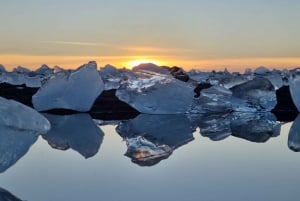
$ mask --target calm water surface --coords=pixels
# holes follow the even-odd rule
[[[249,200],[291,201],[300,199],[299,187],[300,179],[300,153],[294,152],[288,147],[288,134],[293,122],[282,124],[279,136],[270,138],[266,143],[256,143],[232,136],[219,141],[214,141],[200,135],[199,128],[190,135],[195,140],[187,140],[185,145],[180,146],[166,159],[161,161],[155,165],[147,167],[143,167],[133,163],[129,157],[124,156],[127,150],[126,142],[116,131],[116,125],[109,125],[99,126],[100,131],[96,137],[99,143],[91,144],[95,136],[91,138],[89,142],[84,142],[85,138],[80,137],[72,142],[71,148],[65,151],[51,148],[50,143],[54,147],[63,149],[66,144],[54,142],[56,138],[55,133],[49,137],[39,136],[37,140],[30,148],[28,152],[13,165],[5,170],[0,175],[0,186],[22,200],[35,201],[96,201],[101,200],[110,201],[169,200],[173,201],[188,200]],[[87,143],[87,147],[98,147],[99,151],[87,150],[79,142]],[[64,128],[66,132],[74,132],[71,128]],[[84,134],[85,130],[74,129]],[[59,129],[59,122],[64,121],[60,119],[56,122]]]

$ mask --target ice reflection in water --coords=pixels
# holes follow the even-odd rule
[[[22,200],[18,198],[6,190],[0,187],[0,200],[3,201],[22,201]]]
[[[104,134],[100,128],[96,126],[93,120],[89,114],[78,114],[61,116],[57,115],[45,114],[43,115],[50,121],[52,128],[48,133],[43,135],[43,138],[48,141],[49,145],[53,148],[61,150],[66,150],[70,148],[76,151],[86,158],[94,156],[98,151],[102,142]]]
[[[266,142],[272,137],[277,137],[280,133],[281,124],[272,113],[236,113],[218,115],[214,114],[208,115],[203,114],[199,115],[153,115],[141,114],[133,119],[119,122],[116,128],[117,133],[126,141],[127,149],[125,155],[131,158],[131,161],[141,166],[152,166],[169,157],[177,148],[186,144],[194,139],[193,133],[198,127],[203,137],[207,137],[214,141],[219,141],[232,136],[258,143]],[[76,151],[86,158],[95,156],[99,150],[103,140],[104,134],[96,122],[101,125],[116,124],[116,121],[95,121],[87,114],[78,114],[61,116],[49,114],[43,114],[51,123],[52,127],[50,131],[42,136],[53,149],[66,150],[70,148]],[[7,127],[0,127],[0,173],[4,172],[16,163],[20,158],[24,156],[37,139],[36,133],[24,130],[19,130]],[[299,134],[300,116],[294,122],[289,134],[288,145],[291,150],[296,151],[300,151],[300,132]]]
[[[298,115],[294,122],[293,123],[289,133],[288,142],[288,147],[292,150],[298,152],[300,151],[300,114],[298,114]]]
[[[36,141],[38,137],[34,131],[24,130],[19,130],[15,128],[6,127],[0,126],[0,173],[2,173],[12,166],[21,158],[27,153],[29,149]]]
[[[148,166],[156,164],[162,160],[166,158],[171,154],[173,150],[193,140],[193,135],[194,129],[191,123],[188,118],[184,115],[153,115],[141,114],[134,119],[130,120],[120,123],[116,129],[120,136],[125,139],[127,143],[128,149],[125,155],[132,158],[132,162],[136,163],[143,166]]]

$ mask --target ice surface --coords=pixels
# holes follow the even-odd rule
[[[34,75],[49,76],[53,74],[54,72],[55,71],[48,66],[44,64],[39,68],[37,69],[33,72]]]
[[[263,66],[259,66],[261,67],[257,67],[254,71],[255,74],[260,75],[264,75],[270,72],[271,71],[267,68]]]
[[[20,73],[14,72],[5,72],[1,74],[0,75],[0,83],[6,83],[14,85],[25,85],[28,87],[37,88],[41,86],[41,80],[42,80],[40,76],[30,76],[27,74]]]
[[[104,134],[101,129],[97,127],[95,123],[89,114],[79,114],[59,116],[59,115],[44,114],[47,119],[51,122],[52,128],[47,134],[43,135],[43,138],[46,139],[51,147],[57,149],[62,150],[66,150],[70,148],[76,151],[86,158],[92,157],[97,153],[100,148],[101,144],[103,140]]]
[[[126,155],[133,159],[132,161],[140,165],[153,165],[164,159],[170,155],[173,150],[193,140],[193,131],[195,130],[192,126],[188,118],[184,115],[153,115],[141,114],[134,119],[130,120],[120,123],[116,129],[120,136],[126,140],[128,148]]]
[[[136,72],[137,78],[130,79],[120,88],[116,91],[116,95],[120,100],[125,102],[137,110],[142,113],[153,114],[175,114],[186,113],[190,110],[193,101],[194,93],[194,87],[191,85],[173,78],[171,75],[160,74],[152,71],[140,71]]]
[[[231,87],[232,95],[232,100],[231,98],[232,106],[234,111],[252,112],[263,111],[270,111],[275,107],[277,103],[276,96],[276,92],[274,87],[271,82],[267,79],[263,78],[259,78],[252,80],[242,84],[236,86],[232,88]]]
[[[102,80],[97,70],[97,66],[95,62],[90,62],[82,66],[74,71],[67,71],[59,72],[53,75],[50,79],[46,81],[36,94],[33,95],[32,100],[34,108],[40,111],[44,111],[54,109],[68,109],[83,112],[89,111],[93,104],[95,100],[104,89],[104,85]]]
[[[160,67],[154,64],[150,63],[144,63],[146,64],[141,64],[137,66],[136,66],[131,70],[134,72],[153,72],[158,74],[162,74],[171,76],[171,74],[169,70],[167,69],[169,68]]]
[[[6,72],[6,71],[5,67],[1,64],[0,65],[0,73]]]
[[[44,133],[48,132],[50,128],[50,124],[49,121],[36,111],[33,109],[13,100],[10,100],[0,97],[0,114],[1,112],[0,121],[0,126],[4,126],[22,130],[27,130],[34,131],[40,133]]]
[[[291,74],[290,80],[289,84],[290,82],[290,91],[293,101],[299,112],[300,112],[300,68],[298,73],[298,71],[296,71]]]
[[[283,86],[284,85],[282,75],[276,72],[274,72],[265,76],[264,77],[268,79],[273,85],[275,89],[276,90],[277,90]]]
[[[267,113],[244,113],[236,112],[232,114],[231,119],[231,127],[232,135],[239,138],[245,139],[249,141],[260,143],[266,142],[271,137],[277,137],[280,133],[280,123],[276,121],[276,118],[273,113],[265,112]]]
[[[130,71],[126,69],[116,69],[116,67],[110,65],[106,65],[106,66],[100,69],[99,73],[104,83],[104,90],[118,89],[121,85],[124,82],[132,77],[134,77],[134,74]]]
[[[38,137],[35,133],[34,131],[24,130],[20,130],[10,127],[0,125],[0,173],[2,173],[12,166],[22,157],[27,153],[30,147],[34,144]]]
[[[289,132],[288,139],[288,147],[292,150],[298,152],[300,151],[300,115],[299,113],[296,119],[295,119]]]
[[[231,100],[232,92],[229,90],[223,87],[219,86],[212,86],[212,87],[205,89],[201,90],[199,99],[198,97],[194,99],[194,103],[193,110],[189,112],[191,113],[226,113],[231,111],[232,109]]]

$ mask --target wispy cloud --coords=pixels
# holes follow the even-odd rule
[[[158,47],[140,46],[131,46],[127,47],[123,47],[120,49],[127,50],[135,52],[144,52],[161,53],[170,53],[187,52],[193,52],[197,51],[195,49],[181,48],[172,48]]]
[[[69,45],[84,46],[98,46],[98,44],[97,43],[87,42],[82,42],[66,41],[41,41],[41,43],[55,44],[60,45]]]

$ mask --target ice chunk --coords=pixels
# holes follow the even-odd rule
[[[158,74],[154,72],[138,72],[136,79],[130,79],[120,88],[116,91],[116,95],[120,100],[125,102],[137,110],[142,113],[153,114],[173,114],[186,113],[191,110],[191,106],[193,101],[194,93],[194,87],[187,83],[178,80],[174,78],[170,75]]]
[[[126,69],[117,69],[113,66],[109,65],[104,66],[106,67],[100,69],[99,73],[104,83],[104,90],[118,89],[124,81],[129,79],[129,78],[134,76],[132,72]]]
[[[289,132],[288,139],[288,147],[292,150],[296,152],[299,152],[300,150],[300,115],[299,113],[296,119],[295,119]]]
[[[48,76],[52,74],[53,74],[54,70],[52,69],[48,66],[44,64],[39,68],[37,69],[33,72],[36,76],[37,75]]]
[[[291,95],[292,98],[294,103],[300,113],[300,70],[299,72],[295,71],[297,72],[292,73],[292,75],[291,75],[289,83],[290,83],[290,87],[289,87]]]
[[[6,72],[6,71],[5,67],[1,64],[0,65],[0,73],[2,73]]]
[[[261,111],[270,111],[275,107],[277,103],[276,98],[276,94],[275,89],[271,82],[267,79],[263,78],[259,78],[252,80],[242,84],[236,86],[232,88],[231,87],[232,95],[232,100],[231,98],[232,106],[234,111],[252,112]]]
[[[242,113],[236,112],[232,114],[231,121],[231,127],[232,135],[239,138],[245,139],[249,141],[256,142],[258,143],[265,142],[271,137],[277,137],[280,133],[280,123],[276,121],[276,117],[271,113]]]
[[[47,119],[51,122],[52,128],[47,134],[43,135],[43,138],[46,139],[51,147],[57,149],[62,150],[66,150],[70,148],[76,151],[86,158],[92,157],[97,153],[100,148],[103,138],[104,134],[101,129],[97,127],[95,123],[89,114],[79,114],[59,116],[58,115],[44,114]]]
[[[7,83],[13,85],[26,85],[27,87],[36,88],[40,87],[41,85],[41,77],[39,76],[30,76],[30,75],[25,73],[9,72],[2,72],[4,73],[0,74],[0,82],[3,83]]]
[[[260,75],[264,75],[270,72],[271,71],[267,68],[263,66],[259,66],[261,67],[257,67],[254,72],[255,74]]]
[[[134,72],[152,72],[160,74],[171,75],[169,70],[167,69],[169,68],[160,67],[154,64],[150,63],[145,63],[134,67],[132,70]]]
[[[4,98],[0,97],[0,114],[1,112],[0,121],[0,125],[23,130],[29,130],[41,133],[45,133],[49,131],[50,129],[50,124],[48,120],[46,119],[40,114],[31,108],[13,100],[8,100]]]
[[[15,68],[14,68],[12,72],[16,73],[25,74],[29,74],[31,71],[28,69],[24,67],[20,66],[19,66]]]
[[[132,159],[132,161],[140,165],[146,165],[148,166],[153,165],[166,158],[172,153],[174,149],[187,143],[193,140],[193,132],[194,130],[189,120],[186,116],[182,115],[152,115],[142,114],[134,119],[120,123],[116,129],[119,134],[126,140],[128,148],[126,155]]]
[[[211,87],[206,89],[202,89],[200,93],[200,97],[195,99],[194,100],[194,106],[192,106],[192,111],[189,112],[191,113],[226,113],[231,111],[232,109],[231,102],[231,98],[232,92],[229,90],[223,87],[219,86],[213,86]]]
[[[190,79],[196,81],[198,83],[206,83],[210,75],[210,73],[208,72],[203,72],[195,70],[191,70],[191,71],[186,74],[188,74]]]
[[[29,148],[34,144],[38,137],[35,133],[34,131],[24,130],[18,130],[14,128],[0,125],[0,173],[4,172],[13,165],[28,152]],[[30,115],[28,115],[28,118],[30,118]]]
[[[82,66],[75,71],[65,71],[58,73],[54,74],[54,76],[45,82],[35,95],[33,95],[32,100],[34,108],[40,111],[44,111],[54,109],[68,109],[83,112],[89,111],[93,104],[95,100],[104,89],[104,85],[102,80],[97,70],[96,63],[94,62],[90,62]]]
[[[275,88],[275,90],[277,90],[282,87],[284,83],[283,82],[282,75],[277,72],[272,72],[272,73],[265,76],[264,77],[268,79],[271,82]]]

